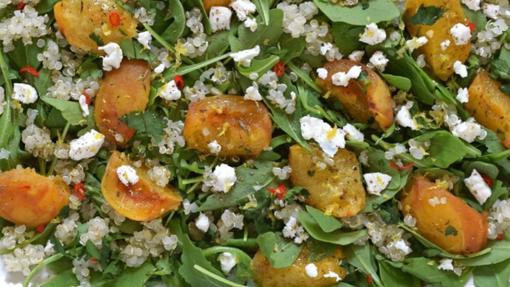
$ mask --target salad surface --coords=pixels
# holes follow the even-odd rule
[[[5,279],[1,286],[84,287],[190,286],[195,287],[230,286],[440,287],[510,287],[510,43],[509,39],[510,7],[507,1],[456,0],[163,0],[0,0],[0,272]]]

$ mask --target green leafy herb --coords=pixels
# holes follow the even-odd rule
[[[360,245],[352,245],[347,248],[347,259],[348,263],[354,266],[360,270],[364,273],[371,276],[372,279],[375,286],[383,287],[384,286],[378,274],[376,262],[375,262],[372,248],[368,245],[358,246]]]
[[[476,287],[477,286],[505,287],[507,287],[510,279],[510,260],[506,260],[497,264],[486,266],[479,267],[474,269],[473,274]]]
[[[449,225],[448,225],[444,232],[445,236],[455,236],[459,233],[457,231],[453,226]]]
[[[143,265],[135,268],[127,268],[111,283],[107,286],[118,287],[143,287],[148,280],[151,276],[151,274],[155,269],[154,265],[150,261],[146,261]]]
[[[399,287],[421,287],[421,282],[417,278],[413,277],[388,263],[384,260],[379,260],[379,270],[380,276],[384,286]]]
[[[178,38],[180,38],[184,32],[186,27],[185,24],[186,22],[185,11],[180,0],[168,0],[169,5],[168,9],[170,12],[169,18],[173,20],[171,24],[167,27],[161,35],[164,39],[171,43],[176,42]]]
[[[338,230],[331,232],[325,232],[309,213],[303,211],[298,214],[299,221],[303,226],[305,230],[309,233],[311,237],[319,241],[330,243],[343,246],[351,244],[362,238],[367,234],[367,230],[360,230],[348,232]]]
[[[500,241],[494,241],[488,244],[487,248],[491,250],[489,252],[473,258],[459,259],[459,263],[465,266],[483,266],[495,264],[499,263],[508,259],[510,259],[510,241],[504,240]]]
[[[405,91],[409,91],[410,90],[412,86],[412,82],[408,78],[400,76],[388,74],[381,74],[386,81],[391,85],[397,88]]]
[[[251,64],[249,67],[245,67],[241,65],[237,65],[237,69],[242,75],[246,77],[250,77],[250,74],[255,73],[258,75],[262,75],[269,70],[280,60],[278,56],[272,55],[262,59],[256,59],[252,60]]]
[[[274,268],[284,268],[292,265],[299,255],[302,249],[302,245],[297,245],[282,238],[279,234],[272,232],[268,232],[258,236],[257,242],[261,251],[264,255],[271,263]]]
[[[335,4],[328,1],[318,0],[314,0],[314,2],[319,9],[333,22],[342,22],[358,26],[365,26],[371,23],[377,23],[391,20],[400,16],[400,12],[393,2],[389,0],[373,0],[368,3],[368,7],[364,7],[361,5],[357,5],[353,7],[346,7]]]
[[[144,112],[137,112],[126,115],[123,119],[129,127],[136,129],[136,136],[139,137],[153,139],[157,144],[161,141],[163,137],[166,124],[164,118],[157,114],[153,111],[149,110]]]
[[[416,14],[411,17],[410,22],[413,25],[432,25],[444,14],[444,10],[439,7],[433,6],[427,6],[421,5],[417,11]]]
[[[333,217],[332,216],[328,216],[323,213],[319,210],[310,206],[306,206],[306,209],[309,214],[321,228],[324,232],[331,232],[341,228],[342,227],[342,223]]]
[[[61,112],[64,119],[71,125],[82,125],[84,122],[84,120],[80,106],[78,102],[69,101],[63,100],[47,97],[41,97],[41,100],[53,107]]]
[[[257,20],[258,26],[257,30],[253,32],[243,25],[238,27],[238,38],[230,37],[229,41],[230,41],[231,50],[235,52],[246,49],[252,48],[257,45],[265,46],[269,46],[277,42],[283,32],[282,28],[283,22],[283,11],[279,9],[273,9],[269,11],[269,25],[264,25],[264,20],[262,15],[257,16]]]

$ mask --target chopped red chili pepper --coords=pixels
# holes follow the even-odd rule
[[[496,240],[499,240],[500,241],[504,239],[504,234],[498,234],[496,238]]]
[[[43,233],[46,227],[46,225],[40,225],[36,227],[35,230],[37,233]]]
[[[26,65],[28,66],[24,66],[19,69],[19,73],[22,74],[27,73],[37,78],[38,76],[39,78],[39,73],[34,67],[30,66]]]
[[[82,94],[85,98],[85,103],[88,105],[90,105],[92,100],[91,98],[85,90]]]
[[[415,163],[408,163],[401,166],[397,165],[395,162],[391,161],[389,164],[391,168],[398,171],[407,170],[411,170],[413,168],[414,164]]]
[[[92,264],[97,264],[98,262],[98,260],[94,257],[93,257],[89,259],[89,262]]]
[[[16,10],[23,10],[26,5],[23,0],[21,0],[17,3],[16,8]]]
[[[175,75],[174,81],[178,89],[182,90],[184,88],[185,84],[184,78],[182,76],[178,75],[176,77]]]
[[[468,22],[467,25],[472,33],[473,32],[476,30],[476,24],[473,22]]]
[[[371,275],[367,275],[366,279],[368,284],[371,285],[373,283],[373,279]]]
[[[121,17],[118,12],[111,12],[109,15],[109,21],[111,26],[115,28],[121,25]]]
[[[268,191],[272,194],[278,199],[280,200],[284,199],[285,196],[287,192],[287,190],[284,184],[280,184],[275,188],[269,188]]]
[[[488,186],[492,188],[493,186],[493,179],[490,177],[484,174],[481,174],[482,177],[487,184]]]
[[[78,183],[74,184],[73,189],[73,195],[77,197],[80,201],[83,201],[86,197],[85,191],[85,186],[83,182]]]
[[[286,68],[284,63],[281,60],[274,65],[273,70],[278,77],[282,77],[285,73]]]

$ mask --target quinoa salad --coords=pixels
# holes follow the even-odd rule
[[[508,1],[449,0],[0,0],[0,286],[83,287],[186,287],[243,286],[264,287],[509,287],[510,281],[510,8]]]

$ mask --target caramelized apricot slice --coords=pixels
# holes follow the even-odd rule
[[[207,145],[215,140],[221,147],[220,156],[232,156],[255,157],[263,151],[263,149],[269,146],[272,138],[272,125],[270,117],[266,107],[261,103],[244,99],[240,96],[224,95],[205,98],[190,104],[185,122],[183,134],[188,147],[195,149],[202,153],[208,154],[212,153]]]
[[[97,51],[98,45],[96,41],[99,40],[106,44],[112,42],[118,42],[135,36],[137,23],[136,19],[128,12],[118,6],[114,0],[63,0],[55,4],[54,9],[55,18],[60,30],[68,42],[73,46],[84,50],[88,52],[93,51]]]
[[[137,221],[149,221],[161,217],[167,212],[178,208],[182,200],[176,189],[170,186],[164,187],[159,186],[149,178],[146,168],[135,168],[139,180],[136,184],[125,186],[119,179],[117,175],[117,168],[123,165],[132,165],[125,155],[119,152],[114,151],[109,159],[106,170],[101,183],[101,187],[102,193],[108,203],[120,214],[130,219]]]
[[[487,240],[487,217],[466,204],[463,200],[450,193],[445,186],[439,183],[435,183],[423,176],[415,176],[407,187],[402,200],[402,211],[404,215],[412,215],[416,220],[416,226],[419,233],[432,242],[449,252],[454,253],[466,254],[478,252],[486,246]]]
[[[208,13],[211,8],[211,7],[220,6],[226,7],[227,6],[231,3],[231,0],[204,0],[203,2],[205,10],[206,10]]]
[[[290,146],[289,162],[292,169],[291,176],[291,182],[295,185],[303,187],[308,190],[309,194],[305,202],[327,214],[340,218],[354,216],[364,208],[366,195],[361,178],[361,173],[359,163],[355,154],[345,149],[340,149],[336,154],[331,165],[321,162],[323,158],[321,152],[318,148],[313,148],[311,153],[298,145]]]
[[[337,60],[325,64],[324,68],[328,71],[328,75],[326,79],[317,78],[316,83],[326,92],[330,92],[333,99],[339,101],[349,115],[358,122],[367,123],[374,119],[377,125],[381,129],[386,129],[392,125],[394,118],[393,110],[394,104],[390,91],[385,81],[374,71],[361,63],[349,60]],[[366,80],[356,79],[351,79],[347,87],[333,85],[331,77],[338,72],[348,72],[352,66],[360,66],[366,75]]]
[[[34,227],[47,224],[58,215],[61,209],[68,204],[69,191],[68,187],[60,177],[49,178],[38,174],[32,169],[26,168],[24,169],[15,169],[0,173],[0,217],[4,218],[16,224]]]
[[[136,131],[125,124],[120,118],[129,113],[145,110],[149,99],[151,79],[151,69],[147,62],[136,60],[124,60],[119,69],[113,70],[106,74],[100,84],[99,90],[95,100],[95,106],[94,115],[97,126],[100,132],[106,136],[107,141],[121,145],[126,144],[132,137]]]

